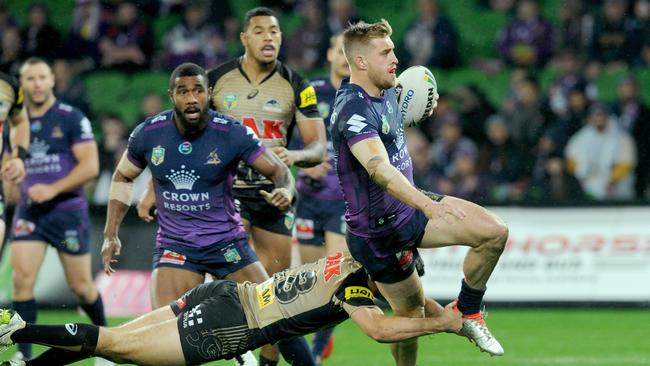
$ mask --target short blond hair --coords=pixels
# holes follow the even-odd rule
[[[392,35],[392,28],[389,23],[384,18],[379,21],[371,24],[361,21],[348,27],[343,33],[343,46],[345,54],[349,64],[353,64],[352,56],[353,48],[360,46],[365,46],[374,38],[383,38]]]

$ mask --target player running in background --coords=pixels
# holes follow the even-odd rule
[[[296,213],[296,231],[302,263],[312,262],[337,252],[348,250],[345,241],[345,204],[336,172],[333,167],[334,152],[329,131],[327,127],[336,92],[344,78],[349,77],[349,68],[343,52],[343,40],[342,33],[331,37],[327,55],[330,71],[328,75],[310,82],[316,91],[318,103],[317,107],[326,124],[327,140],[327,160],[312,168],[303,168],[298,171],[297,188],[299,194]],[[328,357],[333,347],[332,327],[320,331],[315,334],[312,344],[311,350],[317,364],[324,358]],[[296,133],[292,138],[290,148],[301,147],[300,134]]]
[[[344,51],[351,69],[351,78],[343,82],[337,94],[333,113],[331,130],[336,156],[336,167],[346,201],[347,241],[351,254],[364,266],[397,315],[422,318],[425,301],[420,279],[414,269],[414,259],[418,256],[417,247],[432,248],[459,244],[471,246],[464,262],[464,275],[457,305],[464,318],[463,332],[482,349],[493,355],[503,355],[503,348],[490,332],[483,319],[480,307],[487,282],[505,246],[508,231],[504,223],[486,209],[465,200],[422,192],[413,185],[412,164],[406,145],[402,120],[395,91],[397,62],[391,37],[392,30],[387,21],[383,20],[374,24],[358,23],[349,27],[344,33]],[[417,353],[417,339],[392,345],[393,355],[398,365],[415,365]]]
[[[29,123],[26,111],[23,107],[23,94],[16,79],[0,71],[0,136],[2,136],[0,144],[0,154],[2,154],[2,181],[6,180],[10,183],[15,184],[19,184],[25,176],[24,161],[27,157],[29,144]],[[5,236],[6,225],[5,220],[5,214],[7,201],[3,189],[3,184],[0,184],[0,258],[2,258],[2,252]],[[6,125],[10,126],[10,131],[3,131]],[[5,150],[10,153],[4,154]],[[9,124],[5,124],[6,120]]]
[[[150,118],[135,129],[130,138],[128,147],[112,178],[102,252],[106,274],[112,273],[113,256],[121,252],[121,243],[118,236],[120,224],[130,205],[133,180],[148,166],[151,171],[158,212],[159,227],[154,254],[152,278],[152,303],[154,308],[159,308],[177,299],[184,293],[204,281],[206,272],[218,279],[227,279],[239,282],[263,282],[269,277],[250,246],[234,201],[232,184],[240,161],[245,161],[274,182],[274,190],[257,193],[270,205],[281,211],[289,208],[294,196],[294,182],[289,170],[273,153],[264,146],[250,129],[231,118],[209,109],[211,90],[208,86],[206,73],[200,66],[188,62],[177,67],[170,76],[169,95],[175,108]],[[287,359],[292,360],[292,352],[281,343],[280,350]]]
[[[29,158],[25,160],[26,177],[20,185],[20,200],[17,206],[13,224],[10,250],[13,279],[13,308],[26,320],[32,323],[36,322],[37,308],[33,292],[37,276],[44,259],[48,245],[53,246],[58,252],[68,286],[81,302],[81,307],[96,325],[105,325],[106,321],[101,297],[92,280],[89,230],[90,226],[88,209],[83,186],[97,176],[99,168],[97,147],[89,120],[78,109],[57,100],[53,94],[54,76],[51,67],[44,59],[30,58],[25,61],[20,70],[20,79],[31,130]],[[31,344],[20,344],[18,349],[26,359],[31,358]],[[38,357],[46,364],[49,356],[44,354]]]
[[[364,270],[349,254],[340,252],[332,256],[277,273],[272,278],[260,284],[216,280],[196,287],[174,302],[119,327],[107,328],[83,324],[47,325],[26,324],[18,315],[0,309],[0,352],[14,342],[31,342],[53,347],[62,347],[73,350],[84,357],[99,355],[121,363],[133,363],[141,365],[197,365],[213,360],[226,359],[264,344],[312,332],[322,327],[340,323],[350,317],[365,334],[380,342],[392,342],[442,332],[457,332],[462,326],[461,314],[453,310],[453,302],[444,308],[432,300],[427,300],[427,319],[385,316],[372,300],[380,295]]]

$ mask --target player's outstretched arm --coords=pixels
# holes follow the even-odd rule
[[[28,118],[25,109],[23,108],[10,117],[10,148],[12,152],[11,157],[2,167],[2,174],[3,178],[8,180],[13,183],[17,184],[21,182],[25,176],[24,161],[26,157],[29,146],[30,136],[30,127]]]
[[[275,206],[281,210],[285,210],[289,208],[295,195],[295,183],[293,177],[286,164],[281,161],[275,154],[267,150],[250,164],[253,168],[267,177],[274,183],[275,187],[272,192],[260,191],[260,194],[264,197],[266,201]]]
[[[119,255],[121,251],[121,243],[118,237],[119,227],[131,203],[132,199],[133,181],[143,170],[131,162],[127,157],[128,151],[125,151],[121,158],[113,175],[109,191],[109,199],[104,234],[104,240],[101,251],[102,259],[105,272],[110,275],[114,270],[111,265],[118,260],[113,259],[113,255]]]
[[[353,311],[350,317],[361,329],[365,334],[377,341],[382,343],[397,342],[421,336],[426,335],[444,332],[450,332],[457,333],[462,328],[462,314],[452,308],[456,304],[452,302],[446,306],[440,316],[433,318],[412,318],[393,316],[386,316],[378,307],[360,307]]]
[[[406,204],[412,207],[420,210],[430,219],[436,219],[440,218],[450,222],[450,215],[458,219],[464,219],[465,213],[444,203],[433,201],[421,192],[414,186],[408,180],[398,169],[391,165],[387,152],[381,140],[377,137],[371,137],[360,141],[351,146],[351,152],[366,170],[373,181],[380,187],[385,190],[391,195]]]
[[[284,147],[274,147],[273,151],[287,166],[295,165],[302,168],[314,167],[322,162],[326,159],[326,147],[327,145],[325,127],[323,120],[319,118],[312,118],[296,122],[303,142],[304,147],[300,150],[289,150]]]

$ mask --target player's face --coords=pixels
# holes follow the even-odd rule
[[[40,62],[33,64],[27,64],[22,67],[20,73],[20,79],[25,98],[32,104],[38,106],[47,102],[53,95],[54,79],[54,75],[50,67],[45,63]]]
[[[250,22],[246,31],[240,34],[240,39],[245,48],[245,52],[248,57],[251,57],[260,64],[265,65],[272,63],[276,61],[281,43],[281,34],[280,27],[276,18],[272,16],[255,16],[250,19]]]
[[[203,128],[207,123],[207,117],[209,106],[209,98],[210,91],[206,86],[206,81],[202,75],[195,76],[176,77],[174,89],[170,91],[170,97],[174,105],[175,115],[183,127],[189,130],[194,130]]]
[[[380,89],[387,89],[396,86],[396,72],[398,61],[394,51],[394,45],[389,36],[382,38],[372,38],[365,53],[365,57],[367,61],[367,68],[368,76],[371,82]]]
[[[327,56],[328,61],[330,64],[332,74],[333,73],[337,76],[343,78],[350,76],[350,69],[346,58],[343,49],[343,36],[338,36],[333,46],[328,49]]]

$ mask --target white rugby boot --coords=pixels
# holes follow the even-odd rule
[[[482,311],[479,313],[467,316],[463,316],[463,325],[460,334],[465,336],[478,347],[479,347],[481,351],[486,352],[492,356],[501,356],[504,354],[504,350],[500,343],[492,334],[488,328],[484,319],[487,314]]]
[[[17,330],[21,329],[25,327],[26,323],[20,316],[19,314],[12,310],[6,309],[0,309],[0,353],[4,352],[9,346],[13,345],[13,341],[11,339],[11,335]]]

